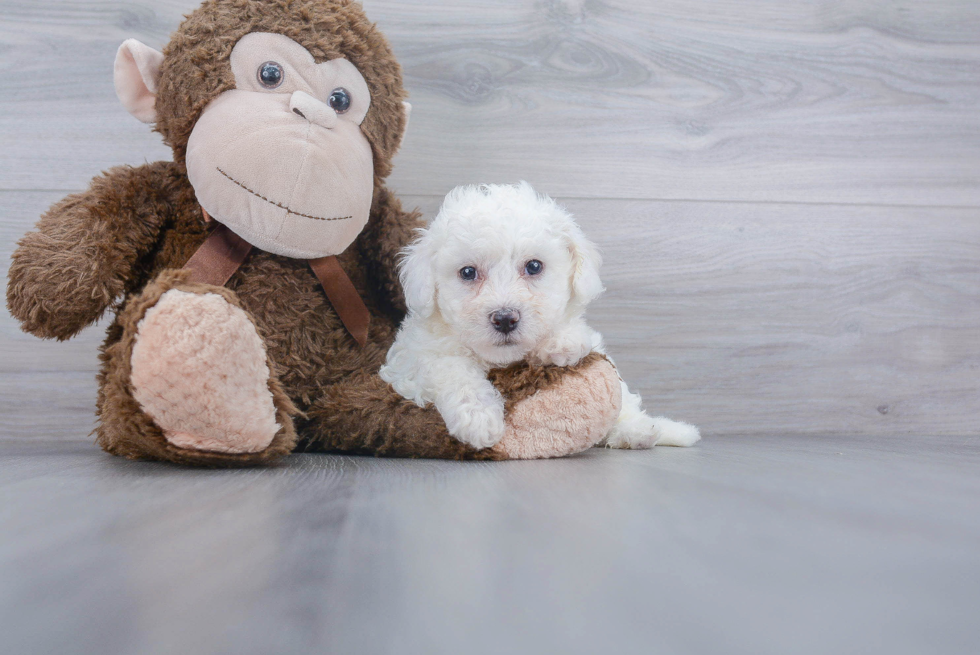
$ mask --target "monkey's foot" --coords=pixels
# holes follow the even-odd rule
[[[191,293],[172,288],[162,295],[139,322],[131,359],[133,395],[142,408],[162,430],[167,441],[180,448],[223,453],[257,453],[267,448],[281,427],[276,420],[276,410],[269,386],[270,375],[264,343],[246,313],[214,293]]]

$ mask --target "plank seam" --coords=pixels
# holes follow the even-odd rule
[[[915,204],[889,203],[858,203],[791,200],[737,200],[715,199],[672,198],[623,197],[601,196],[556,195],[552,197],[561,200],[583,200],[666,203],[670,202],[685,203],[761,205],[835,206],[842,207],[864,207],[910,209],[973,210],[980,209],[980,205]],[[0,188],[0,193],[62,193],[67,194],[83,192],[83,188],[66,189],[34,189]],[[407,192],[396,192],[397,196],[404,197],[438,199],[444,196],[433,194],[422,194]]]

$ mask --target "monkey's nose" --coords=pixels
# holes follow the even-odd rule
[[[337,114],[331,107],[302,91],[296,91],[291,95],[290,102],[290,110],[294,113],[312,123],[329,129],[334,127],[337,122]]]
[[[495,330],[504,334],[508,334],[516,328],[520,318],[520,314],[517,310],[505,309],[501,309],[490,314],[490,322]]]

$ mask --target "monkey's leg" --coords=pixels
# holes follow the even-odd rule
[[[383,456],[458,459],[529,459],[559,457],[586,450],[602,439],[616,420],[622,403],[618,376],[610,363],[601,355],[589,355],[576,366],[564,368],[519,366],[492,372],[491,380],[505,396],[507,411],[507,429],[501,441],[491,449],[477,450],[450,437],[438,412],[433,407],[421,408],[398,394],[375,373],[364,372],[326,389],[307,411],[309,421],[302,429],[301,448]]]
[[[262,339],[249,315],[241,308],[234,293],[220,287],[186,282],[186,271],[166,271],[121,309],[102,354],[103,366],[100,377],[98,442],[106,451],[131,458],[154,459],[195,465],[234,466],[270,463],[293,450],[296,437],[291,415],[298,413],[276,379]]]

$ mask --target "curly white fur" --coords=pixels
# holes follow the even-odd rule
[[[487,377],[488,370],[526,359],[532,362],[562,366],[575,364],[591,351],[604,352],[601,335],[585,324],[585,306],[604,290],[598,273],[602,257],[568,213],[548,197],[538,195],[525,181],[515,185],[458,186],[446,198],[437,217],[405,251],[400,269],[409,312],[379,373],[398,393],[422,406],[432,402],[443,417],[452,436],[479,449],[496,444],[504,434],[504,402]],[[701,439],[696,427],[661,417],[651,418],[641,409],[641,399],[622,383],[623,407],[616,424],[600,445],[617,448],[651,448],[654,444],[688,446]],[[511,332],[500,331],[492,325],[495,312],[519,317]],[[540,272],[527,264],[533,261],[542,263]]]

